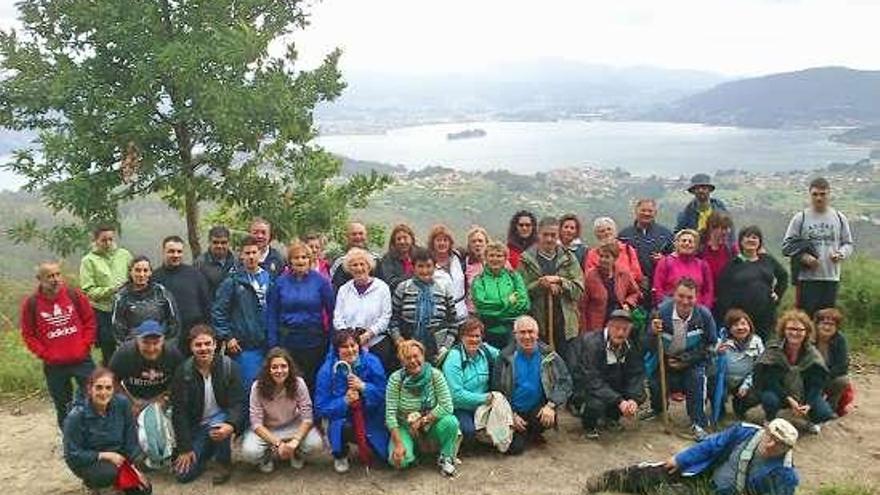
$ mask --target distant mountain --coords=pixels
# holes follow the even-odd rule
[[[713,88],[645,113],[642,117],[651,120],[681,122],[696,122],[717,125],[776,128],[780,127],[859,126],[880,122],[880,71],[863,71],[840,67],[823,67],[722,83]]]

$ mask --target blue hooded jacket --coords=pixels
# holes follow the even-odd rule
[[[231,273],[221,284],[217,290],[211,312],[211,317],[218,340],[228,340],[234,337],[243,349],[262,349],[266,347],[267,341],[267,330],[264,306],[262,308],[256,291],[249,281],[250,274],[243,270]],[[267,294],[271,285],[271,274],[265,269],[255,275],[261,285],[265,283]]]
[[[135,424],[131,411],[131,405],[127,397],[117,394],[111,399],[105,415],[98,414],[88,400],[78,401],[64,421],[63,445],[65,461],[72,470],[84,469],[98,462],[98,453],[112,451],[122,455],[132,462],[142,454],[138,443]]]
[[[677,232],[681,230],[688,229],[697,230],[699,214],[698,207],[698,203],[696,199],[694,199],[685,206],[684,210],[679,213],[677,217],[677,223],[674,231]],[[713,211],[728,212],[726,206],[721,200],[709,197],[710,206]]]
[[[683,476],[687,477],[698,475],[727,459],[736,446],[751,439],[762,427],[747,423],[738,423],[715,434],[675,455],[675,460]],[[787,465],[785,457],[768,458],[764,465],[750,473],[746,482],[746,492],[758,494],[793,495],[799,482],[797,472],[793,466]],[[733,491],[715,489],[719,495],[734,495]]]
[[[344,399],[347,389],[347,374],[344,367],[333,370],[339,359],[336,348],[332,347],[318,372],[315,390],[315,410],[317,418],[325,418],[329,419],[328,436],[333,454],[343,452],[343,431],[346,424],[353,426],[349,406]],[[366,438],[372,448],[374,457],[384,461],[388,456],[389,433],[385,425],[385,394],[387,381],[381,361],[374,355],[365,350],[361,350],[358,364],[353,371],[365,383],[365,389],[362,394],[362,399],[366,430]]]

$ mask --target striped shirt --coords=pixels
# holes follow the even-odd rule
[[[434,310],[427,325],[429,333],[434,335],[435,343],[423,342],[431,355],[433,349],[450,348],[454,344],[457,333],[457,317],[454,299],[450,283],[443,283],[449,280],[445,273],[439,271],[432,286],[432,292],[434,303]],[[417,318],[419,288],[413,279],[407,279],[399,284],[395,290],[392,299],[392,316],[389,332],[396,341],[400,337],[413,339]],[[433,355],[426,357],[433,359]]]
[[[405,369],[399,369],[389,376],[386,391],[386,425],[390,430],[407,424],[407,417],[411,412],[423,413],[421,395],[415,395],[403,387],[401,382],[406,372]],[[453,404],[450,392],[443,374],[438,368],[431,368],[431,379],[428,386],[426,407],[430,408],[432,414],[438,419],[453,413]]]

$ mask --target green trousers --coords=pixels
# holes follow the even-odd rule
[[[449,414],[435,421],[425,434],[425,440],[430,440],[436,442],[440,447],[440,455],[447,457],[454,457],[458,446],[459,430],[458,420],[453,414]],[[407,468],[415,462],[418,453],[415,441],[408,428],[400,427],[398,431],[406,452],[400,468]],[[389,445],[388,461],[390,465],[394,466],[392,455],[394,448],[393,440]]]

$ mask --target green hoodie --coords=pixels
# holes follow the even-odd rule
[[[522,276],[517,272],[502,268],[497,276],[491,273],[490,268],[485,268],[482,273],[475,278],[471,290],[475,311],[486,327],[486,331],[495,334],[506,334],[511,330],[513,321],[518,317],[528,312],[530,307],[530,300]],[[515,302],[511,302],[511,297],[515,294]]]
[[[111,312],[113,298],[118,288],[126,282],[128,277],[129,265],[133,257],[130,252],[122,248],[115,248],[106,252],[101,252],[93,248],[93,250],[82,258],[80,268],[80,283],[81,289],[88,297],[94,309],[106,312]]]

